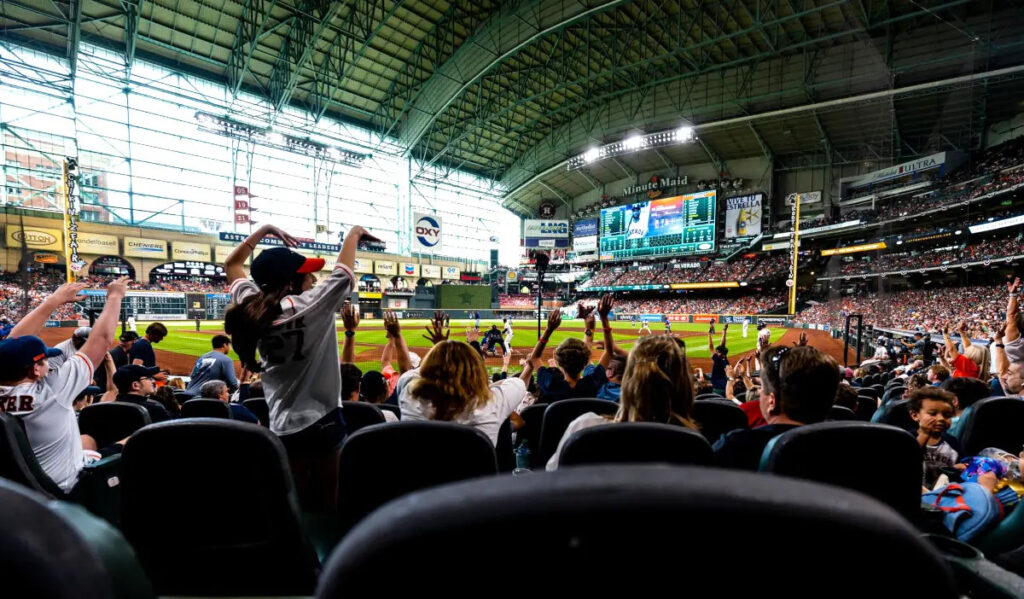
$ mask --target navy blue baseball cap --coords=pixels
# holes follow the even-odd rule
[[[0,363],[15,367],[23,367],[30,366],[44,358],[50,358],[62,355],[62,351],[55,348],[49,348],[39,337],[28,335],[0,341]]]
[[[124,366],[118,368],[113,376],[113,381],[115,385],[119,390],[126,389],[130,389],[132,383],[143,378],[151,378],[160,372],[160,367],[145,367],[141,365],[132,364]]]
[[[326,261],[322,258],[312,258],[304,256],[286,247],[275,247],[263,251],[253,260],[250,272],[255,282],[259,285],[282,285],[288,282],[297,274],[315,273],[324,267]]]

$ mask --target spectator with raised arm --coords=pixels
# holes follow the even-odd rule
[[[554,355],[555,367],[537,367],[537,384],[540,391],[540,401],[549,402],[578,397],[594,397],[598,391],[597,386],[592,379],[583,376],[583,371],[591,359],[591,352],[586,343],[577,338],[570,337],[562,341],[555,350]],[[560,310],[556,309],[552,311],[560,315],[553,320],[549,317],[548,330],[538,343],[542,352],[550,337],[561,323]],[[541,354],[537,354],[536,358],[530,358],[535,368]]]
[[[40,467],[64,492],[70,492],[77,481],[79,473],[86,464],[103,456],[121,452],[121,443],[99,449],[92,437],[80,433],[73,405],[77,396],[90,386],[95,368],[102,360],[113,341],[122,300],[127,288],[127,277],[122,277],[108,284],[106,303],[87,340],[72,358],[53,371],[49,369],[48,358],[60,355],[60,350],[49,348],[37,336],[52,313],[61,306],[78,301],[85,284],[69,283],[61,286],[15,326],[8,338],[0,343],[0,410],[19,416]]]
[[[609,293],[601,297],[596,309],[601,319],[604,349],[597,366],[587,365],[583,375],[590,378],[599,389],[594,397],[618,402],[620,398],[622,378],[625,370],[628,354],[615,344],[613,333],[609,320],[609,316],[614,306],[614,299]]]
[[[1021,282],[1019,277],[1008,284],[1008,296],[1005,319],[1003,330],[1002,341],[1004,352],[1009,364],[1019,364],[1024,363],[1024,337],[1021,333],[1024,328],[1024,313],[1019,308],[1019,300],[1018,295],[1021,288]]]
[[[712,354],[712,369],[710,379],[714,392],[724,396],[729,377],[727,376],[726,369],[729,365],[728,354],[728,349],[726,344],[727,338],[728,323],[724,323],[720,343],[717,347],[713,345],[714,323],[711,323],[708,331],[708,346],[709,350]]]

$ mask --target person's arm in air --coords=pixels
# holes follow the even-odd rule
[[[707,336],[709,352],[714,355],[715,349],[713,341],[714,329],[714,323],[710,324]]]
[[[388,337],[387,341],[382,351],[381,360],[381,367],[382,369],[388,366],[391,366],[395,355],[394,345],[390,337]]]
[[[359,323],[359,316],[353,304],[348,304],[342,307],[341,314],[345,332],[341,360],[342,363],[354,363],[354,344],[355,332]],[[382,366],[384,361],[382,356]]]
[[[225,272],[229,284],[233,283],[235,280],[245,278],[243,266],[245,262],[256,249],[256,245],[268,235],[277,236],[288,247],[295,247],[299,244],[295,238],[281,229],[269,224],[262,226],[250,235],[229,254],[224,265]]]
[[[971,341],[967,326],[965,322],[961,322],[958,328],[958,331],[960,334],[961,341],[965,350],[972,345]]]
[[[343,264],[348,267],[350,271],[354,268],[356,253],[360,240],[364,239],[372,241],[381,241],[372,235],[364,228],[358,225],[351,228],[345,238],[337,258],[338,263]]]
[[[39,305],[20,320],[11,330],[8,337],[13,338],[27,335],[38,336],[52,313],[62,305],[85,299],[78,294],[89,285],[85,283],[65,283],[50,295],[45,298]]]
[[[736,368],[732,366],[726,366],[725,371],[727,378],[727,383],[725,389],[725,395],[726,399],[735,400],[734,387],[736,375],[736,371],[742,363],[742,361],[737,363]]]
[[[394,345],[395,353],[399,368],[400,373],[404,373],[412,369],[408,348],[401,331],[398,319],[394,312],[389,311],[384,314],[384,326]]]
[[[585,327],[584,338],[586,349],[591,349],[593,345],[594,330],[596,329],[595,318],[593,314],[594,308],[588,308],[584,317]]]
[[[600,368],[607,368],[611,361],[612,356],[623,352],[616,347],[614,340],[612,329],[610,326],[609,315],[614,305],[614,300],[610,294],[606,294],[600,298],[597,308],[598,313],[601,319],[604,343],[605,348],[599,362]]]
[[[950,336],[950,327],[948,324],[942,328],[942,332],[946,349],[948,354],[948,360],[950,363],[956,360],[956,359],[960,354],[957,350],[955,345]]]
[[[545,331],[535,346],[532,352],[525,362],[523,373],[519,376],[523,381],[528,383],[536,366],[551,336],[561,324],[561,312],[559,308],[550,311]]]
[[[426,327],[427,334],[421,336],[435,345],[442,341],[448,340],[450,335],[450,329],[445,329],[444,326],[445,313],[439,310],[435,312],[430,325]]]
[[[729,324],[727,323],[723,325],[723,330],[720,345],[724,347],[726,346],[727,338],[727,332]]]
[[[107,351],[114,341],[123,298],[127,289],[128,277],[119,277],[107,285],[107,292],[106,303],[100,315],[95,322],[88,338],[79,352],[93,364],[99,363],[107,355]]]
[[[112,357],[108,351],[103,358],[103,366],[107,379],[106,388],[100,399],[100,403],[115,401],[118,394],[117,389],[113,381],[113,376],[116,370],[116,368]]]
[[[1005,351],[1005,347],[1003,342],[1004,332],[1004,328],[998,330],[993,332],[990,342],[993,348],[993,357],[995,372],[997,376],[1004,374],[1009,369],[1009,361]]]
[[[1018,326],[1017,317],[1019,309],[1018,292],[1021,287],[1021,282],[1019,277],[1007,286],[1009,292],[1006,312],[1005,329],[1004,337],[1001,343],[1016,341],[1020,336],[1020,331]]]

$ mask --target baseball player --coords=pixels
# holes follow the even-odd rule
[[[507,354],[511,352],[511,342],[514,334],[512,329],[511,318],[506,318],[502,320],[504,324],[503,329],[503,345],[504,353]]]
[[[758,323],[757,327],[758,331],[758,340],[759,346],[763,344],[766,346],[770,344],[771,332],[764,323]]]
[[[35,335],[41,331],[52,312],[63,304],[77,302],[79,293],[87,286],[83,283],[70,283],[63,285],[20,321],[11,332],[11,336],[0,343],[0,410],[20,417],[37,460],[44,471],[63,491],[71,492],[83,467],[89,462],[120,451],[121,446],[116,444],[99,452],[94,439],[80,433],[73,404],[77,396],[90,386],[96,365],[102,363],[107,349],[113,342],[122,300],[127,288],[127,277],[121,277],[107,285],[106,304],[81,348],[52,372],[48,360],[62,355],[62,350],[49,347]]]
[[[641,327],[637,335],[643,337],[653,334],[649,326],[649,322],[643,319]]]
[[[631,217],[627,225],[627,239],[641,239],[647,235],[649,224],[649,214],[645,214],[643,203],[638,203],[631,206]]]
[[[751,321],[750,317],[745,317],[742,324],[742,334],[743,338],[748,338],[748,328]]]

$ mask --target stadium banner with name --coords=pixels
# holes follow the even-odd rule
[[[822,202],[822,191],[820,190],[814,191],[788,194],[785,198],[784,203],[785,206],[792,206],[797,195],[799,195],[801,199],[801,205],[804,206],[810,204],[817,204]]]
[[[208,262],[211,260],[211,253],[209,245],[189,242],[173,241],[171,245],[171,260],[178,260],[195,261]]]
[[[672,265],[672,269],[697,269],[701,268],[701,262],[680,262]]]
[[[664,319],[670,322],[675,322],[690,323],[690,315],[686,314],[666,314]]]
[[[718,322],[718,315],[710,314],[694,314],[692,320],[693,323],[714,323]]]
[[[420,268],[418,264],[412,263],[401,263],[399,266],[401,276],[412,277],[420,277]]]
[[[373,274],[373,262],[372,260],[356,258],[354,262],[354,267],[353,269],[354,273],[363,274]]]
[[[725,236],[727,239],[743,237],[753,237],[761,234],[762,194],[753,194],[741,196],[726,198]]]
[[[437,265],[432,265],[422,264],[421,269],[422,277],[430,279],[441,279],[441,267]]]
[[[357,296],[361,299],[375,299],[379,300],[382,299],[382,292],[370,292],[360,291]]]
[[[639,314],[639,320],[643,321],[654,322],[663,322],[664,318],[662,314]]]
[[[577,252],[596,252],[598,247],[598,236],[588,236],[586,237],[575,237],[573,240],[573,249]]]
[[[762,245],[762,251],[768,251],[784,249],[790,249],[791,245],[791,241],[786,241],[784,242],[764,242]]]
[[[461,272],[459,268],[450,266],[445,266],[442,270],[442,278],[445,279],[455,280],[459,280],[461,276]]]
[[[941,152],[869,173],[850,183],[850,188],[858,188],[888,180],[925,171],[934,168],[942,168],[945,164],[947,156],[946,152]]]
[[[224,264],[231,253],[235,248],[233,246],[229,246],[218,245],[214,247],[215,263]]]
[[[596,237],[598,234],[598,218],[576,221],[573,225],[573,237]]]
[[[717,282],[685,283],[679,283],[671,284],[667,287],[674,290],[683,289],[709,289],[732,288],[736,288],[740,286],[739,282],[735,281],[719,281]]]
[[[1012,226],[1018,226],[1024,224],[1024,215],[1018,215],[1018,216],[981,224],[969,226],[968,229],[971,233],[980,233],[995,230]]]
[[[376,260],[378,261],[374,261],[374,273],[382,275],[392,276],[396,274],[396,266],[394,262]]]
[[[313,240],[303,239],[298,239],[297,249],[337,254],[340,250],[340,244],[334,244],[319,242]],[[219,232],[219,240],[239,244],[245,241],[248,236],[240,233],[224,232]],[[282,246],[286,245],[278,237],[268,236],[262,239],[258,245],[265,246]]]
[[[875,243],[865,244],[829,249],[824,249],[820,251],[822,256],[842,255],[861,252],[886,249],[888,245],[884,242],[877,242]]]
[[[23,241],[26,248],[49,250],[64,252],[63,232],[58,229],[31,227],[24,227],[8,225],[6,235],[6,243],[9,248],[21,248]]]
[[[117,236],[92,233],[79,232],[77,237],[78,243],[78,250],[80,254],[103,255],[115,255],[120,254],[118,240]]]
[[[441,249],[442,241],[442,221],[441,217],[435,214],[431,214],[415,212],[413,216],[413,229],[412,233],[413,241],[413,251],[418,252],[435,252]]]
[[[805,228],[801,227],[800,232],[800,236],[804,236],[819,233],[832,231],[855,227],[863,224],[859,218],[851,221],[816,227]],[[773,239],[791,238],[793,232],[788,232],[773,234]]]
[[[552,220],[526,219],[524,223],[523,235],[524,239],[564,239],[569,237],[569,224],[567,220]]]
[[[167,249],[167,242],[163,240],[132,237],[124,237],[124,256],[156,259],[166,259],[168,254]]]

